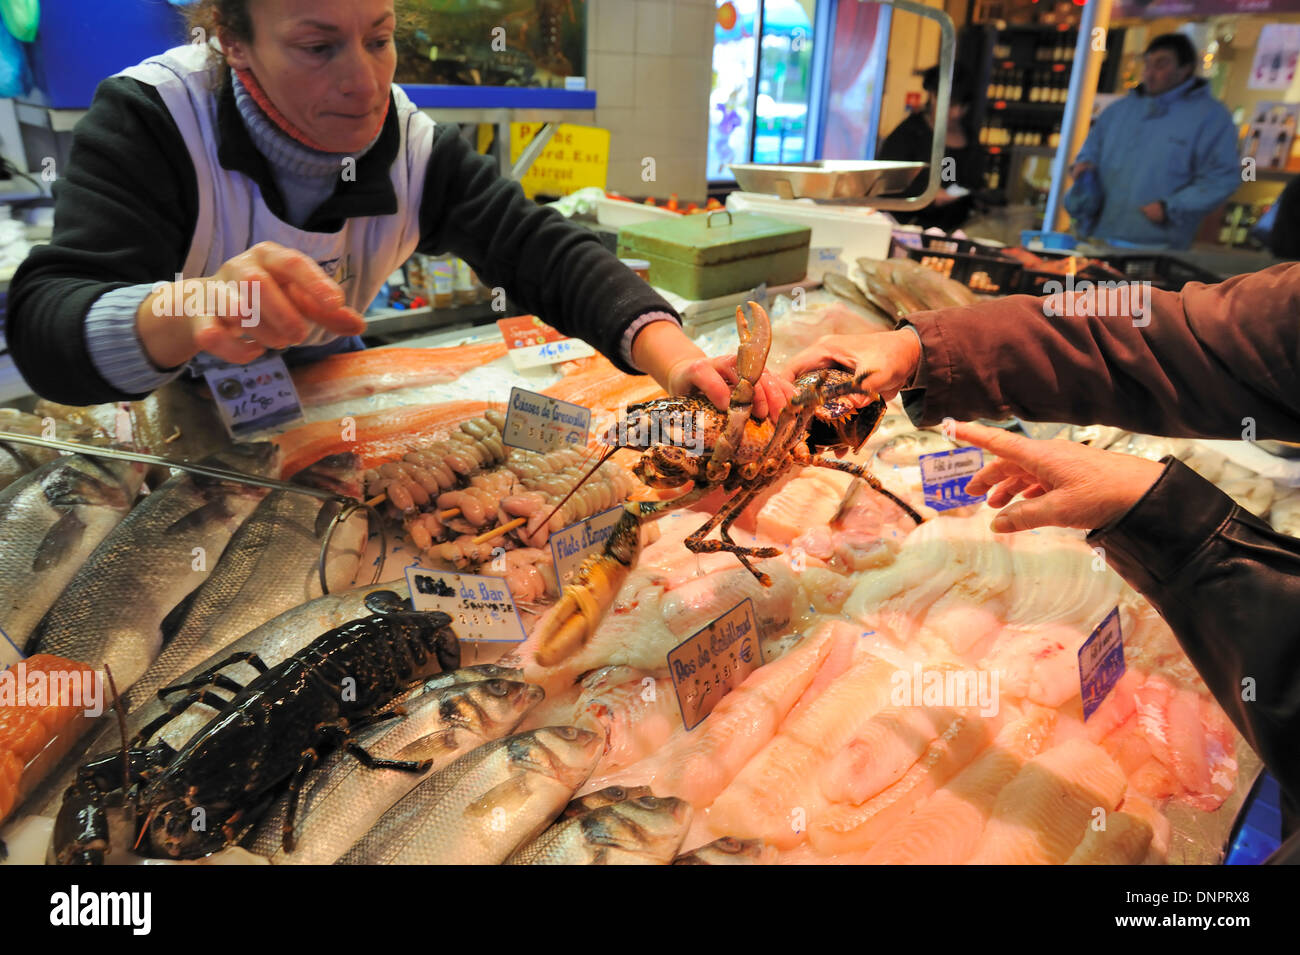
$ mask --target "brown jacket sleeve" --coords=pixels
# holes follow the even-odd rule
[[[1300,437],[1300,264],[1288,263],[1213,285],[1190,283],[1180,294],[1150,290],[1149,314],[1132,314],[1119,295],[1083,290],[1046,298],[1022,296],[911,316],[923,346],[924,391],[904,392],[908,412],[921,425],[935,425],[947,416],[961,419],[1018,416],[1028,420],[1111,425],[1149,434],[1241,439],[1250,418],[1257,437],[1289,439]]]

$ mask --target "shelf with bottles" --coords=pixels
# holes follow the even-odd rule
[[[986,99],[993,109],[1026,105],[1063,107],[1067,100],[1071,75],[1069,66],[1060,62],[1032,67],[1018,68],[1012,60],[998,60],[993,63],[986,89]]]
[[[1250,232],[1264,213],[1269,203],[1255,204],[1230,202],[1226,206],[1220,224],[1217,238],[1219,244],[1227,248],[1240,247],[1253,247],[1255,243],[1250,236]]]
[[[994,154],[1001,149],[1014,146],[1039,147],[1045,146],[1054,149],[1060,144],[1060,122],[1045,123],[1027,121],[1014,122],[1007,118],[992,116],[980,129],[977,140],[990,153]]]
[[[1074,61],[1077,30],[1060,27],[1039,29],[1020,27],[1010,27],[997,32],[991,47],[991,57],[994,62],[1007,62],[1019,67],[1050,65],[1054,63],[1069,65]]]

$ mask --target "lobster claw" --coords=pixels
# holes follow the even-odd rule
[[[737,306],[736,315],[740,343],[737,353],[737,372],[739,379],[732,391],[727,421],[723,432],[717,440],[706,472],[709,482],[715,484],[724,481],[730,473],[732,460],[742,441],[746,421],[750,418],[755,389],[764,369],[772,340],[770,320],[766,312],[757,302],[749,301],[753,323],[746,320],[743,307]]]

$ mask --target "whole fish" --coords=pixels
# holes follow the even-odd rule
[[[561,814],[560,819],[565,820],[601,808],[631,799],[653,795],[649,786],[624,787],[620,786],[611,786],[579,797],[571,801]]]
[[[125,405],[125,414],[120,414],[121,406],[111,403],[83,407],[63,405],[45,400],[37,402],[35,413],[61,419],[77,426],[99,429],[122,440],[129,440],[140,450],[179,461],[197,461],[231,444],[213,401],[205,395],[203,384],[179,378],[162,386],[143,399]],[[119,433],[119,422],[129,428],[130,434]]]
[[[267,494],[232,536],[210,576],[162,621],[163,651],[125,697],[128,711],[134,710],[179,675],[282,612],[321,596],[318,568],[321,548],[328,526],[343,504],[278,489]],[[364,513],[357,513],[335,531],[326,570],[331,593],[348,588],[355,577],[368,528]],[[337,493],[342,497],[358,498],[361,491],[361,470],[356,456],[345,453],[323,459],[292,477],[291,483]]]
[[[691,804],[675,797],[659,798],[649,795],[643,795],[592,810],[557,823],[536,839],[519,849],[506,860],[506,865],[666,865],[672,861],[686,834],[692,815]]]
[[[170,610],[206,579],[232,534],[268,492],[264,488],[181,473],[150,494],[93,552],[31,634],[26,653],[50,653],[94,666],[110,665],[120,692],[141,676],[161,651],[161,625]],[[266,477],[276,465],[273,444],[242,444],[206,459],[207,463]]]
[[[403,602],[407,594],[405,581],[368,586],[322,597],[284,612],[175,678],[175,684],[192,680],[201,672],[226,661],[235,653],[256,654],[270,668],[302,649],[325,632],[373,612],[382,612]],[[48,816],[57,814],[64,792],[75,780],[76,772],[89,756],[116,750],[121,744],[115,720],[88,739],[58,767],[58,771],[32,793],[22,811]],[[149,741],[163,741],[178,751],[211,720],[214,710],[204,703],[187,708],[150,736]],[[144,701],[126,719],[128,740],[166,711],[169,706],[156,698]],[[258,670],[243,660],[227,665],[221,672],[244,686],[258,676]]]
[[[341,858],[338,864],[500,864],[520,845],[530,841],[546,828],[590,774],[604,742],[596,733],[561,725],[519,734],[481,746],[427,779],[385,813],[378,823]]]
[[[461,684],[497,680],[517,682],[525,682],[522,669],[502,666],[497,664],[478,664],[436,675],[423,683],[423,692],[440,689]]]
[[[544,696],[542,688],[520,682],[487,680],[426,691],[406,701],[404,717],[374,726],[356,739],[363,749],[378,758],[433,762],[423,773],[367,768],[351,754],[336,751],[302,791],[295,822],[293,850],[284,850],[283,831],[289,805],[287,796],[276,803],[256,829],[247,847],[270,858],[274,864],[332,864],[398,801],[426,778],[472,750],[512,732],[526,714]]]
[[[773,864],[776,856],[776,850],[759,839],[741,840],[730,837],[722,837],[674,859],[672,865],[730,865]]]
[[[128,515],[144,477],[144,465],[70,454],[44,464],[0,492],[0,598],[0,627],[17,647],[24,645],[35,627],[95,548]]]
[[[97,436],[96,429],[74,425],[60,419],[27,414],[10,408],[0,408],[0,431],[36,437],[51,437],[59,440],[95,443]],[[5,488],[19,478],[60,457],[60,452],[39,446],[0,441],[0,489]]]

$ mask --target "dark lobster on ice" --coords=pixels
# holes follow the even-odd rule
[[[287,786],[290,797],[284,837],[289,849],[298,793],[304,780],[328,748],[343,746],[366,766],[421,772],[429,763],[377,759],[351,739],[358,729],[401,713],[384,709],[413,684],[460,665],[460,647],[447,614],[415,612],[396,593],[381,590],[365,598],[372,615],[336,627],[272,668],[253,653],[236,653],[187,682],[159,690],[159,697],[191,691],[138,733],[124,752],[100,757],[83,766],[66,794],[55,825],[54,854],[59,864],[102,864],[111,848],[106,807],[112,802],[133,806],[136,851],[143,856],[195,858],[236,843]],[[183,711],[194,705],[211,706],[218,714],[177,752],[161,740],[149,746],[149,739]],[[219,671],[239,661],[248,663],[261,674],[244,686]],[[216,690],[233,693],[228,700]]]
[[[797,378],[795,394],[776,421],[757,421],[750,416],[755,388],[764,369],[772,337],[768,316],[758,303],[750,302],[751,320],[737,307],[740,343],[737,355],[737,381],[726,413],[699,397],[670,397],[629,406],[604,439],[611,451],[626,447],[646,452],[632,469],[646,485],[656,488],[692,487],[671,500],[627,503],[602,552],[584,561],[558,602],[539,622],[533,636],[538,645],[537,662],[544,666],[556,664],[579,650],[589,640],[605,608],[609,606],[640,552],[640,522],[673,509],[689,506],[721,488],[729,496],[715,514],[684,541],[693,553],[730,552],[766,587],[771,580],[749,560],[779,556],[779,548],[743,546],[729,535],[732,524],[756,496],[794,467],[823,467],[854,474],[899,506],[917,525],[924,520],[913,508],[883,487],[864,465],[823,456],[827,451],[841,455],[862,448],[884,416],[885,401],[860,387],[861,379],[841,369],[819,369]],[[863,408],[848,396],[866,394],[870,398]],[[716,528],[720,539],[706,539]]]

